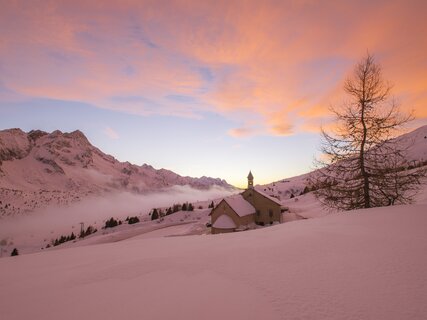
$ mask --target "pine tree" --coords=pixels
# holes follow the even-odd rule
[[[130,217],[128,221],[128,224],[134,224],[140,222],[139,218],[136,216],[134,217]]]
[[[16,249],[18,248],[14,248],[11,253],[11,256],[18,256],[19,254],[18,250]]]
[[[155,220],[159,218],[159,216],[158,212],[156,208],[154,208],[151,215],[151,220]]]

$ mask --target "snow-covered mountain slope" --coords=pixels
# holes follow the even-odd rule
[[[161,190],[170,187],[188,185],[196,189],[208,189],[213,186],[232,188],[225,180],[204,177],[198,178],[184,177],[165,169],[157,170],[150,166],[145,164],[141,166],[120,162],[113,157],[104,153],[92,145],[81,131],[76,131],[69,133],[63,133],[57,130],[51,133],[42,132],[37,130],[26,133],[19,129],[0,130],[0,215],[10,215],[29,211],[52,204],[59,205],[68,204],[78,201],[90,195],[100,195],[106,192],[125,191],[136,193],[144,193]]]
[[[409,161],[409,163],[423,163],[427,166],[427,124],[410,132],[402,135],[392,140],[392,141],[398,145],[400,150],[405,150],[406,157]],[[312,172],[311,172],[298,176],[279,180],[269,184],[263,185],[257,185],[256,188],[264,192],[281,200],[289,199],[292,195],[296,197],[302,193],[307,185],[308,185],[307,180]]]
[[[398,145],[402,147],[402,149],[407,148],[407,158],[412,161],[416,161],[425,162],[427,161],[427,125],[418,128],[408,133],[402,135],[398,137],[394,140]]]
[[[253,231],[208,236],[138,237],[112,243],[93,245],[0,259],[0,307],[2,319],[14,320],[23,319],[163,319],[305,319],[328,320],[358,319],[423,320],[427,313],[427,236],[427,205],[408,205],[364,210],[332,215],[319,219],[302,220]]]

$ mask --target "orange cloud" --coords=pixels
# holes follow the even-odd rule
[[[0,82],[10,91],[20,95],[87,102],[98,107],[145,115],[158,114],[199,118],[204,112],[215,112],[244,125],[229,131],[231,135],[238,137],[256,134],[286,135],[303,131],[312,131],[329,116],[328,106],[343,102],[342,82],[352,70],[353,66],[369,49],[383,66],[385,78],[395,84],[394,92],[406,110],[413,109],[418,117],[427,119],[427,31],[423,28],[427,3],[423,1],[378,1],[366,3],[337,1],[318,2],[311,1],[125,1],[45,1],[33,7],[25,1],[9,1],[2,5],[0,16]]]

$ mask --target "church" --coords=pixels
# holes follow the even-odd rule
[[[248,188],[242,193],[225,198],[220,201],[210,213],[211,219],[211,234],[225,233],[246,230],[255,224],[260,225],[267,225],[275,222],[282,223],[282,215],[287,209],[281,205],[279,200],[255,189],[253,184],[254,178],[250,171],[248,177]]]

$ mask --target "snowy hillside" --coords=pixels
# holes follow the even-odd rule
[[[129,319],[293,319],[339,320],[348,319],[422,320],[427,315],[427,213],[427,204],[354,211],[344,215],[332,215],[319,219],[302,220],[253,231],[207,236],[186,236],[164,237],[160,229],[155,237],[136,237],[113,243],[93,245],[0,259],[0,307],[2,319],[14,320],[29,319]]]
[[[0,216],[7,216],[26,212],[52,205],[67,205],[80,201],[88,196],[99,195],[111,192],[130,192],[138,194],[162,190],[170,187],[187,185],[196,189],[206,190],[214,186],[222,187],[227,189],[232,187],[224,180],[204,177],[199,178],[183,177],[171,171],[163,169],[157,170],[148,165],[137,166],[127,162],[123,163],[104,153],[92,145],[81,131],[76,131],[69,133],[63,133],[57,130],[51,133],[42,132],[37,130],[26,133],[19,129],[0,130]]]
[[[307,174],[256,187],[277,198],[290,210],[282,216],[285,223],[243,232],[211,235],[208,226],[211,200],[194,202],[194,211],[178,211],[153,222],[147,212],[137,214],[141,221],[132,225],[125,223],[106,229],[102,228],[108,214],[115,212],[123,217],[128,204],[135,200],[139,209],[170,205],[172,200],[186,201],[191,194],[196,199],[201,194],[188,193],[155,193],[140,195],[96,198],[94,202],[82,201],[58,212],[2,220],[0,244],[4,254],[0,262],[0,307],[2,319],[14,320],[31,318],[40,319],[191,319],[297,319],[330,320],[355,319],[422,320],[427,313],[427,183],[423,184],[415,204],[349,211],[344,214],[327,212],[309,191],[304,193]],[[9,135],[9,150],[2,153],[3,165],[37,158],[37,150],[24,151],[32,144],[27,144],[22,133],[12,143]],[[79,222],[85,218],[98,229],[97,233],[53,247],[46,246],[63,232],[78,232]],[[403,143],[413,139],[412,159],[425,161],[427,127],[423,127],[398,139]],[[78,167],[82,170],[92,169],[105,173],[99,154],[86,164],[79,163],[64,165],[60,155],[52,158],[64,168],[64,174]],[[21,251],[18,257],[8,257],[15,246]],[[112,171],[122,169],[121,164],[113,159]],[[44,192],[34,191],[39,202],[45,196]],[[22,174],[20,180],[24,189],[28,182]],[[208,198],[217,199],[218,194],[210,193]],[[106,183],[106,188],[116,188]],[[96,213],[95,207],[104,214]],[[4,176],[11,173],[5,169]],[[69,174],[77,181],[76,175]]]

